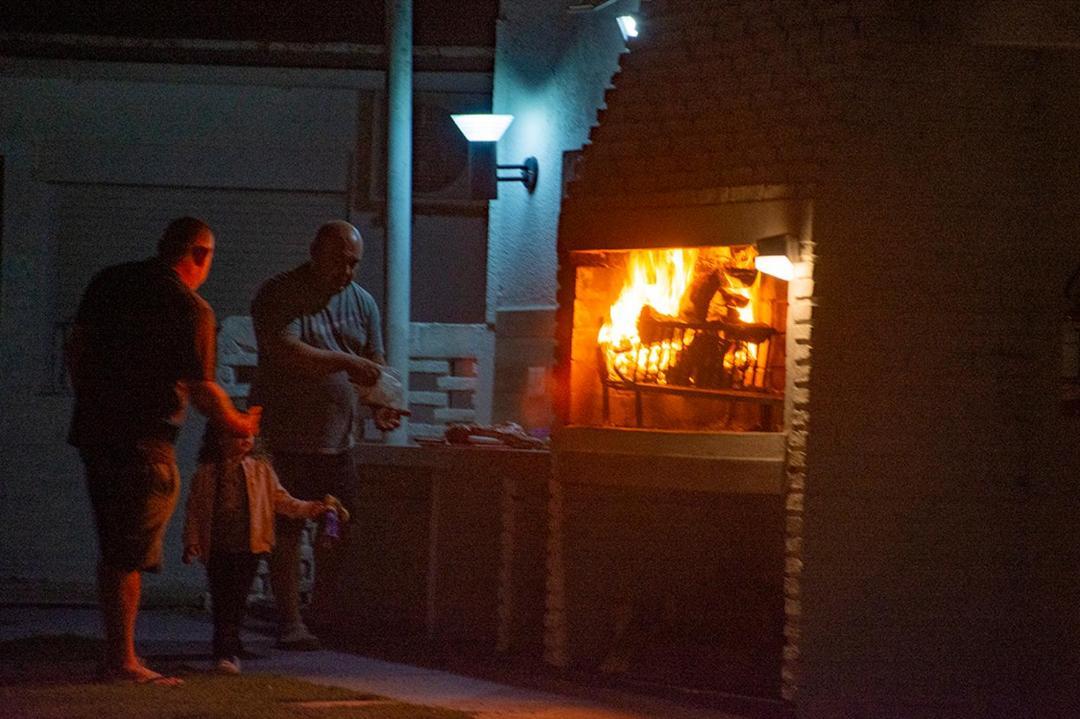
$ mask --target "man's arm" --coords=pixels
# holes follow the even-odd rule
[[[380,372],[379,366],[382,362],[374,361],[348,353],[313,347],[303,342],[296,337],[283,331],[269,338],[270,351],[283,364],[309,376],[320,376],[340,371],[346,371],[353,382],[365,386],[373,385],[378,379]]]
[[[216,381],[216,346],[217,340],[216,323],[212,307],[196,295],[191,322],[183,325],[178,338],[179,343],[181,378],[188,390],[192,403],[214,424],[238,435],[258,435],[262,407],[254,407],[248,412],[240,412],[234,406],[230,397]]]
[[[193,404],[212,422],[238,435],[257,435],[259,431],[259,423],[261,416],[261,407],[252,407],[247,413],[236,410],[231,400],[223,388],[214,381],[187,382]]]
[[[251,314],[260,354],[272,355],[275,363],[310,377],[319,377],[341,371],[347,372],[353,382],[368,387],[377,381],[379,374],[378,365],[365,358],[342,352],[311,346],[301,340],[299,334],[299,321],[296,316],[295,302],[290,293],[291,288],[272,279],[261,287],[251,305]]]

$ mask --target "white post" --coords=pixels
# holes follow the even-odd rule
[[[388,75],[388,151],[386,212],[387,250],[387,363],[400,372],[407,399],[409,386],[411,273],[412,127],[412,0],[386,0]],[[387,442],[396,446],[409,444],[407,418],[403,418],[401,427],[387,435]]]

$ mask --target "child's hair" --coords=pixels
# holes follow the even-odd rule
[[[222,447],[222,440],[231,436],[228,432],[213,422],[208,421],[205,426],[197,459],[198,464],[215,464],[223,462],[225,458]],[[250,455],[257,457],[265,456],[261,440],[257,437]]]
[[[198,463],[203,464],[215,464],[224,460],[222,449],[222,440],[224,433],[214,422],[207,421],[202,437],[197,459]]]

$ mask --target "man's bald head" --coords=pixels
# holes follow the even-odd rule
[[[341,220],[335,220],[324,224],[319,228],[310,246],[310,252],[313,259],[320,253],[339,251],[343,246],[354,244],[358,252],[362,254],[363,250],[363,240],[357,228],[347,221]]]
[[[336,292],[342,290],[352,281],[354,272],[362,257],[363,251],[363,240],[356,227],[346,221],[338,220],[326,223],[319,228],[310,246],[310,254],[317,279],[326,290]]]

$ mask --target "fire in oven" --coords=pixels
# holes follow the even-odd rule
[[[572,253],[575,276],[571,414],[574,423],[690,430],[776,431],[783,418],[787,282],[759,270],[755,245],[726,246]]]

